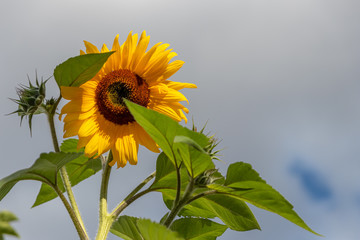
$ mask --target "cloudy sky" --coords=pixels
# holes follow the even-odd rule
[[[224,173],[230,162],[241,161],[251,163],[264,179],[283,194],[295,207],[300,216],[316,231],[326,236],[322,238],[311,234],[276,215],[252,207],[263,231],[237,232],[229,230],[219,239],[232,239],[357,240],[360,235],[360,160],[360,69],[358,65],[360,61],[360,2],[355,0],[252,0],[228,1],[102,0],[49,0],[2,0],[0,4],[0,43],[2,47],[0,58],[1,87],[0,92],[0,147],[2,152],[0,178],[31,165],[41,152],[52,151],[52,146],[44,115],[34,118],[32,139],[25,123],[20,129],[17,115],[4,116],[17,108],[7,97],[16,97],[15,88],[19,83],[26,83],[27,73],[33,80],[36,68],[39,76],[50,77],[55,66],[70,57],[77,55],[83,47],[83,39],[100,46],[104,43],[111,45],[117,33],[123,42],[130,30],[140,33],[145,29],[151,37],[151,46],[159,41],[169,43],[186,64],[171,80],[196,83],[199,88],[183,91],[190,101],[190,115],[200,127],[208,120],[208,130],[221,139],[222,161],[218,166]],[[60,201],[55,200],[30,210],[40,186],[38,182],[19,182],[0,204],[0,209],[12,210],[21,220],[13,224],[24,239],[77,239],[76,232]],[[113,171],[110,186],[110,205],[114,206],[121,199],[148,174],[154,170],[156,155],[142,148],[139,153],[139,165]],[[89,234],[94,237],[97,227],[97,202],[100,180],[99,174],[74,188]],[[160,194],[150,194],[126,210],[124,214],[146,217],[159,220],[166,210],[162,203]],[[48,96],[58,94],[55,83],[48,85]],[[63,128],[60,121],[57,125],[59,136]],[[118,239],[112,235],[108,239]]]

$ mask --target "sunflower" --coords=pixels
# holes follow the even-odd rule
[[[137,164],[137,156],[139,144],[154,152],[159,152],[158,146],[154,141],[134,119],[125,105],[122,99],[125,98],[133,102],[166,115],[177,121],[185,120],[187,122],[184,112],[188,113],[188,109],[182,105],[179,101],[187,101],[186,97],[178,91],[184,88],[196,88],[195,84],[175,82],[168,80],[171,76],[181,68],[184,62],[177,59],[169,63],[171,59],[177,55],[172,49],[167,49],[170,45],[159,43],[153,46],[150,50],[146,51],[151,37],[147,36],[144,30],[138,42],[138,35],[130,32],[124,44],[120,46],[118,40],[119,34],[115,38],[111,51],[116,51],[109,58],[95,77],[78,87],[61,87],[62,97],[70,101],[61,109],[61,115],[66,114],[64,120],[64,138],[79,135],[78,148],[85,147],[85,155],[89,157],[100,155],[110,150],[113,154],[113,161],[109,162],[112,167],[116,162],[118,167],[124,167],[128,161],[132,165]],[[99,53],[98,48],[85,40],[86,53]],[[105,44],[101,47],[101,52],[110,52]],[[86,54],[81,49],[80,54]]]

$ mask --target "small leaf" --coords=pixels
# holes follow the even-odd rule
[[[13,221],[17,221],[19,219],[16,216],[16,215],[9,211],[4,211],[6,210],[0,212],[0,221],[9,222]]]
[[[225,185],[228,185],[235,182],[246,181],[252,181],[265,182],[259,175],[255,170],[253,170],[250,164],[242,162],[238,162],[230,165],[228,169],[226,178]]]
[[[143,240],[143,239],[140,234],[136,224],[138,218],[134,217],[126,216],[120,216],[113,224],[111,227],[110,231],[115,235],[125,240]]]
[[[67,163],[65,166],[72,186],[74,186],[86,179],[94,175],[102,169],[102,164],[100,158],[94,159],[90,158],[90,159],[83,155],[82,155],[72,161]],[[32,207],[35,207],[51,200],[57,197],[57,193],[53,189],[53,188],[48,185],[43,183],[38,194],[35,202]],[[77,150],[77,145],[78,139],[66,139],[62,144],[60,148],[62,152],[69,153],[83,153],[83,149]],[[58,185],[59,189],[63,192],[65,191],[60,175],[58,177]]]
[[[42,153],[40,156],[31,167],[26,169],[20,170],[0,180],[0,200],[2,200],[6,195],[18,181],[23,180],[35,180],[43,182],[55,186],[57,183],[57,174],[60,168],[69,162],[75,159],[81,155],[80,153],[57,153],[51,152],[49,153]]]
[[[178,232],[180,236],[187,240],[216,240],[216,238],[224,233],[227,228],[225,225],[219,224],[210,220],[206,219],[196,218],[182,218],[173,222],[171,226],[171,230]]]
[[[14,236],[19,237],[19,235],[13,228],[9,223],[9,222],[16,221],[18,220],[16,216],[12,213],[8,211],[1,211],[0,214],[0,239],[4,239],[3,235],[5,234]]]
[[[107,60],[114,52],[107,52],[105,53],[98,53],[86,54],[70,58],[56,67],[54,71],[54,77],[59,87],[62,86],[75,86],[73,87],[79,86],[86,82],[95,76],[99,71]]]

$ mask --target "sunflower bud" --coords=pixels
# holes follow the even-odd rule
[[[20,85],[20,87],[16,89],[17,94],[19,99],[10,99],[18,104],[18,109],[10,114],[17,113],[21,117],[20,124],[21,124],[24,117],[28,117],[29,121],[30,134],[31,130],[32,119],[33,115],[40,114],[46,112],[46,110],[43,105],[45,97],[45,93],[46,89],[45,85],[47,80],[43,81],[42,79],[40,83],[39,82],[36,74],[36,83],[37,84],[33,85],[28,76],[29,86],[24,85]]]
[[[206,187],[206,185],[212,184],[217,180],[221,179],[223,177],[219,177],[218,170],[216,169],[210,169],[205,171],[197,177],[196,177],[195,181],[195,185],[199,187]]]

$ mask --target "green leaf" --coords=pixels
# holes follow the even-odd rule
[[[162,152],[158,157],[156,165],[156,174],[155,179],[153,183],[150,188],[152,189],[156,189],[158,191],[163,191],[160,189],[176,189],[177,183],[177,176],[176,171],[174,166],[167,156]],[[181,179],[181,183],[183,187],[185,187],[189,181],[189,179],[185,168],[181,168],[180,171]]]
[[[9,222],[13,221],[17,221],[19,219],[16,216],[16,215],[9,211],[4,211],[6,210],[0,212],[0,221]]]
[[[184,240],[184,239],[178,236],[177,232],[174,232],[167,228],[163,225],[154,222],[148,219],[140,219],[137,221],[137,225],[140,232],[143,237],[144,240],[170,240],[168,239],[175,240]]]
[[[19,234],[12,228],[10,224],[6,222],[1,222],[0,220],[0,239],[3,238],[4,233],[5,234],[14,236],[19,237]]]
[[[230,228],[234,230],[241,231],[246,231],[254,229],[261,229],[256,219],[251,211],[247,205],[242,201],[238,199],[228,195],[222,194],[217,194],[215,195],[210,195],[203,198],[205,206],[211,211],[219,218]]]
[[[265,182],[259,175],[255,170],[253,170],[251,165],[247,163],[242,162],[238,162],[230,165],[227,171],[225,185],[228,185],[235,182],[248,181],[256,181],[265,183]]]
[[[19,235],[13,228],[9,223],[9,222],[16,221],[18,220],[16,216],[12,213],[8,211],[1,211],[0,214],[0,239],[4,239],[3,235],[5,234],[14,236],[19,237]]]
[[[182,238],[178,237],[178,234],[168,229],[164,226],[158,223],[153,222],[148,219],[141,219],[133,217],[126,216],[122,216],[115,222],[114,222],[110,230],[113,234],[122,238],[126,240],[170,240],[168,239],[175,240],[185,240]]]
[[[108,52],[104,53],[96,53],[80,55],[75,57],[70,58],[56,67],[54,71],[54,77],[59,87],[62,86],[75,86],[73,87],[79,86],[86,82],[95,76],[99,71],[107,60],[114,52]]]
[[[239,162],[230,165],[228,171],[225,183],[226,185],[234,190],[231,194],[235,197],[239,199],[243,200],[254,205],[258,207],[277,214],[299,226],[317,235],[319,235],[306,225],[306,224],[298,215],[293,209],[293,207],[283,196],[264,181],[255,170],[252,169],[250,164]]]
[[[135,119],[137,123],[141,125],[144,129],[154,140],[173,163],[175,164],[176,159],[173,146],[174,144],[174,140],[176,136],[183,136],[188,137],[194,141],[198,145],[202,148],[209,144],[209,139],[204,135],[200,133],[195,132],[183,127],[178,123],[169,117],[150,109],[140,106],[125,99],[124,101],[132,115]]]
[[[206,219],[196,218],[182,218],[173,222],[171,226],[171,230],[178,232],[180,236],[187,240],[216,240],[216,238],[224,233],[227,228],[225,225],[219,224],[210,220]]]
[[[0,180],[0,200],[2,200],[6,195],[18,181],[23,180],[35,180],[39,181],[55,186],[57,183],[57,174],[60,168],[69,162],[75,159],[81,155],[80,153],[57,153],[51,152],[49,153],[42,153],[40,156],[31,167],[26,169],[20,170]]]
[[[184,143],[190,146],[191,146],[200,152],[204,153],[206,154],[205,150],[196,142],[192,139],[188,137],[184,136],[175,136],[174,141],[174,143]]]
[[[82,155],[72,161],[67,163],[65,166],[72,186],[76,185],[82,181],[94,175],[102,169],[102,164],[100,158],[94,159],[90,158],[90,159],[83,155]],[[57,194],[52,187],[48,185],[43,183],[38,194],[35,202],[32,207],[35,207],[51,200],[59,196]],[[77,150],[77,145],[78,139],[66,139],[62,144],[60,148],[62,152],[69,153],[83,153],[83,149]],[[65,191],[63,183],[61,178],[58,173],[58,185],[59,189],[63,192]]]
[[[113,224],[111,227],[110,231],[115,235],[125,240],[143,240],[143,239],[140,234],[136,224],[138,218],[134,217],[126,216],[120,216]]]
[[[185,205],[183,209],[181,209],[178,215],[179,216],[201,217],[206,218],[215,218],[217,215],[207,207],[205,198],[200,198],[194,201],[193,201],[189,204]],[[173,204],[176,195],[176,191],[174,190],[167,189],[165,190],[161,190],[161,191],[163,195],[163,200],[165,204],[168,208],[170,210]]]
[[[181,159],[189,173],[192,178],[196,177],[205,171],[205,170],[214,168],[215,167],[209,155],[205,153],[203,152],[205,151],[198,151],[197,148],[193,148],[192,145],[188,145],[187,143],[174,142],[174,149],[176,149],[176,155],[178,159]],[[178,137],[177,135],[176,138]]]

